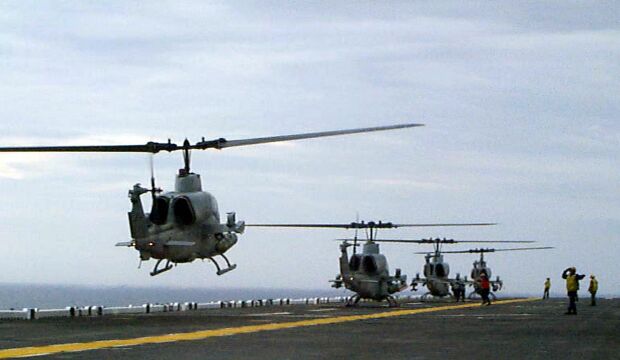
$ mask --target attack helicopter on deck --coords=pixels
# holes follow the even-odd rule
[[[225,253],[237,243],[238,239],[237,235],[244,233],[245,223],[237,220],[234,212],[227,213],[226,223],[220,223],[220,215],[217,201],[213,195],[203,190],[200,175],[190,170],[190,150],[223,149],[233,147],[370,132],[400,129],[423,126],[423,124],[410,123],[397,125],[319,132],[235,140],[227,140],[223,138],[212,140],[202,140],[192,145],[187,139],[180,146],[170,141],[166,143],[151,142],[141,145],[103,145],[0,147],[0,152],[63,152],[150,153],[183,151],[184,167],[177,173],[174,191],[164,192],[156,187],[151,157],[151,188],[145,188],[137,184],[128,192],[132,207],[129,216],[131,241],[117,243],[116,246],[126,246],[135,248],[139,253],[140,263],[152,258],[158,260],[149,275],[155,276],[173,268],[173,264],[192,262],[196,259],[210,259],[214,264],[219,276],[236,268],[236,264],[231,264]],[[151,192],[152,206],[150,213],[145,213],[140,196]],[[221,256],[227,266],[223,267],[214,259]],[[164,260],[166,265],[159,268]]]
[[[425,254],[425,262],[423,270],[423,277],[418,273],[411,283],[412,291],[417,291],[418,284],[427,288],[428,292],[421,296],[424,300],[430,296],[439,297],[453,296],[450,292],[451,288],[463,286],[469,283],[466,276],[462,277],[457,273],[455,278],[450,278],[450,266],[444,259],[442,254],[447,252],[442,250],[442,246],[447,244],[468,243],[531,243],[534,241],[498,241],[476,240],[460,240],[435,238],[435,239],[430,238],[428,239],[412,240],[406,239],[377,239],[376,242],[393,243],[422,244],[429,244],[433,245],[433,252],[416,252],[416,254]],[[493,286],[498,286],[497,280]]]
[[[527,248],[513,248],[503,249],[485,248],[454,251],[444,251],[444,253],[458,254],[475,253],[481,254],[479,260],[475,260],[470,274],[472,280],[466,283],[474,287],[474,291],[470,293],[469,297],[470,299],[477,295],[481,295],[480,276],[483,272],[486,273],[488,279],[491,279],[492,271],[484,259],[484,253],[500,252],[507,251],[517,251],[536,250],[553,249],[553,247],[531,247]],[[489,295],[494,299],[496,299],[495,292],[502,289],[503,285],[503,281],[497,276],[495,280],[490,280],[492,290]]]
[[[343,287],[356,293],[348,299],[346,306],[354,306],[362,299],[368,299],[380,302],[386,300],[390,307],[399,305],[392,294],[401,291],[407,287],[406,275],[402,274],[400,269],[396,269],[394,275],[390,275],[388,263],[386,256],[380,252],[379,245],[376,240],[378,229],[393,229],[401,227],[431,227],[454,226],[481,226],[494,225],[490,223],[444,224],[395,224],[390,222],[374,221],[367,222],[357,221],[347,224],[247,224],[248,227],[302,228],[330,228],[355,229],[355,236],[351,239],[341,239],[339,264],[340,271],[334,280],[330,280],[334,289]],[[366,231],[366,240],[362,247],[362,252],[357,254],[358,240],[357,232],[361,229]],[[353,246],[353,254],[349,257],[347,249]]]

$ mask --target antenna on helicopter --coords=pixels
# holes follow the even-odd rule
[[[355,228],[354,237],[353,248],[353,252],[354,256],[356,254],[358,237],[358,228]],[[359,223],[359,212],[356,212],[356,223]]]

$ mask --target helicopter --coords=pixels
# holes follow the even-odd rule
[[[488,267],[484,258],[484,253],[498,252],[503,251],[513,251],[536,250],[553,249],[553,247],[530,247],[528,248],[513,248],[503,249],[485,248],[456,251],[445,251],[444,253],[462,254],[467,253],[480,253],[480,257],[479,260],[475,260],[470,274],[472,281],[468,282],[468,284],[474,287],[474,291],[468,297],[471,299],[476,295],[481,295],[480,276],[484,271],[489,279],[492,277],[492,271],[490,267]],[[492,290],[489,294],[495,301],[496,297],[495,292],[502,289],[503,283],[497,275],[496,280],[490,280]]]
[[[423,300],[431,296],[440,298],[452,295],[450,291],[452,289],[463,287],[468,283],[467,276],[463,277],[457,273],[455,278],[450,278],[450,268],[448,263],[444,261],[442,247],[445,244],[468,243],[530,243],[534,241],[498,241],[476,240],[461,240],[434,238],[415,240],[403,239],[377,239],[376,242],[393,243],[433,244],[434,249],[432,253],[424,252],[417,252],[416,254],[425,254],[425,262],[423,270],[424,277],[420,277],[419,272],[411,283],[412,291],[418,291],[417,286],[421,285],[427,288],[428,292],[421,296]]]
[[[235,140],[220,138],[213,140],[202,140],[192,144],[186,138],[181,146],[169,141],[165,143],[151,142],[140,145],[100,145],[0,147],[0,152],[64,152],[79,153],[83,152],[144,153],[151,153],[151,181],[150,188],[142,187],[138,182],[128,193],[132,208],[128,214],[131,240],[117,243],[116,246],[132,247],[139,252],[140,265],[152,258],[157,260],[150,275],[155,276],[170,270],[179,263],[190,263],[197,259],[209,259],[215,266],[217,275],[222,275],[236,268],[236,264],[231,264],[225,253],[237,243],[239,234],[245,231],[245,222],[236,220],[236,212],[228,212],[225,224],[221,223],[217,200],[212,194],[203,190],[200,175],[190,170],[190,158],[191,150],[223,149],[233,147],[370,132],[400,129],[424,126],[423,124],[408,123],[396,125],[307,133]],[[176,176],[174,191],[165,192],[156,187],[153,166],[153,155],[163,151],[167,152],[182,151],[184,164]],[[147,193],[151,194],[152,206],[150,213],[145,213],[140,196]],[[219,264],[215,257],[220,257],[224,260],[225,266]]]
[[[392,294],[404,290],[407,286],[407,277],[401,273],[401,269],[396,269],[394,275],[389,275],[389,268],[386,256],[380,252],[379,244],[375,240],[379,229],[390,229],[402,227],[460,226],[479,226],[494,225],[490,223],[451,224],[394,224],[390,222],[375,221],[363,222],[358,221],[347,224],[247,224],[248,227],[281,227],[298,228],[332,228],[355,229],[355,235],[353,239],[336,239],[341,242],[340,247],[341,254],[339,260],[340,272],[334,280],[330,280],[334,289],[343,287],[356,293],[346,301],[346,306],[355,306],[362,299],[368,299],[380,302],[386,300],[390,307],[398,306],[398,303]],[[361,229],[365,230],[367,241],[363,244],[361,255],[356,250],[359,245],[357,233]],[[353,255],[349,257],[347,247],[353,247]]]

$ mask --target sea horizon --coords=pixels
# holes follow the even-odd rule
[[[324,297],[351,296],[352,292],[341,289],[323,288],[317,289],[282,288],[264,288],[260,287],[248,288],[222,288],[214,287],[202,288],[198,287],[111,285],[81,285],[28,283],[24,284],[14,283],[0,283],[0,310],[30,308],[64,308],[68,306],[116,306],[139,305],[147,303],[198,302],[262,299]],[[498,297],[536,297],[542,294],[498,292]],[[396,295],[423,295],[423,291],[413,292],[405,290]],[[557,292],[550,294],[554,297],[566,297],[564,293]],[[619,296],[610,294],[601,294],[600,298],[611,298]],[[582,296],[587,296],[587,291],[582,291]]]

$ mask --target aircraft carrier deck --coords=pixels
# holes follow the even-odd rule
[[[406,302],[399,308],[389,308],[373,303],[365,303],[354,309],[331,304],[219,309],[199,311],[100,317],[51,318],[28,321],[12,320],[0,321],[0,358],[32,356],[69,359],[179,359],[194,358],[217,359],[332,359],[336,358],[375,359],[491,359],[620,359],[620,299],[599,300],[599,307],[590,307],[586,298],[578,304],[579,316],[565,316],[565,299],[538,300],[532,299],[501,300],[491,306],[481,307],[476,301],[463,304]]]

